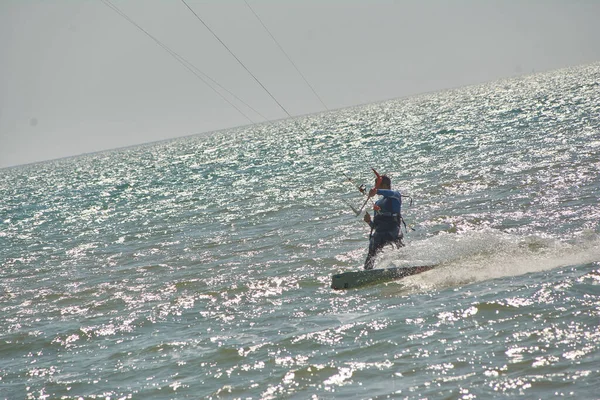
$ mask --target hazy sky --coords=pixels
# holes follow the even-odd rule
[[[526,73],[600,61],[600,0],[245,0],[231,0],[185,0],[188,5],[210,27],[292,116],[323,111],[324,107],[255,17],[254,10],[328,107],[332,109],[476,83]],[[144,33],[100,0],[0,0],[0,168],[231,127],[264,121],[262,117],[219,88],[223,95],[241,111],[237,110]],[[111,0],[124,14],[174,52],[214,80],[269,120],[288,116],[180,0]]]

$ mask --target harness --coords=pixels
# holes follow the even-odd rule
[[[374,221],[376,225],[380,225],[380,223],[392,222],[393,221],[399,226],[402,220],[401,213],[387,210],[391,206],[390,202],[395,201],[391,198],[385,198],[376,204],[378,209],[375,209],[374,216]],[[401,199],[396,199],[400,204],[401,208]]]
[[[404,229],[408,234],[407,226],[405,221],[401,214],[402,213],[396,213],[380,209],[375,211],[374,220],[378,222],[388,221],[393,220],[398,226],[400,229],[404,225]],[[409,197],[410,201],[410,205],[412,205],[412,198],[408,196],[404,196],[400,195],[399,203],[400,201],[400,208],[402,204],[402,197]],[[387,201],[384,201],[384,206],[387,205]],[[413,230],[415,229],[410,228]]]

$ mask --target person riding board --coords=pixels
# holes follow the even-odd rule
[[[385,175],[381,176],[374,170],[377,176],[375,187],[370,190],[368,194],[369,198],[379,195],[384,197],[375,202],[374,209],[374,217],[372,219],[369,213],[365,213],[364,220],[371,228],[371,230],[368,254],[364,266],[365,270],[373,269],[375,257],[380,250],[386,245],[391,244],[401,247],[405,245],[402,243],[403,235],[400,227],[402,219],[401,214],[401,207],[402,201],[400,192],[391,189],[391,179]]]

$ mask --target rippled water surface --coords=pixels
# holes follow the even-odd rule
[[[542,398],[597,398],[600,385],[600,63],[266,124],[114,151],[0,170],[0,397],[5,399],[332,398],[484,399],[509,397]],[[332,273],[360,269],[367,251],[368,229],[347,204],[359,207],[364,200],[343,175],[351,176],[357,184],[373,182],[370,166],[389,174],[405,195],[404,216],[409,226],[404,249],[384,251],[376,267],[436,264],[438,268],[400,281],[340,292],[329,289]]]

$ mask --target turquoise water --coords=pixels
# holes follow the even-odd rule
[[[460,399],[520,397],[531,398],[598,398],[600,366],[600,63],[512,79],[148,145],[0,170],[0,397],[8,399],[355,398]],[[405,199],[404,216],[410,227],[404,249],[384,251],[376,267],[439,264],[434,270],[396,282],[347,291],[332,291],[329,286],[332,273],[361,269],[367,249],[368,228],[346,203],[359,207],[364,199],[344,177],[344,172],[360,184],[373,182],[370,166],[391,175],[394,186],[414,200]]]

